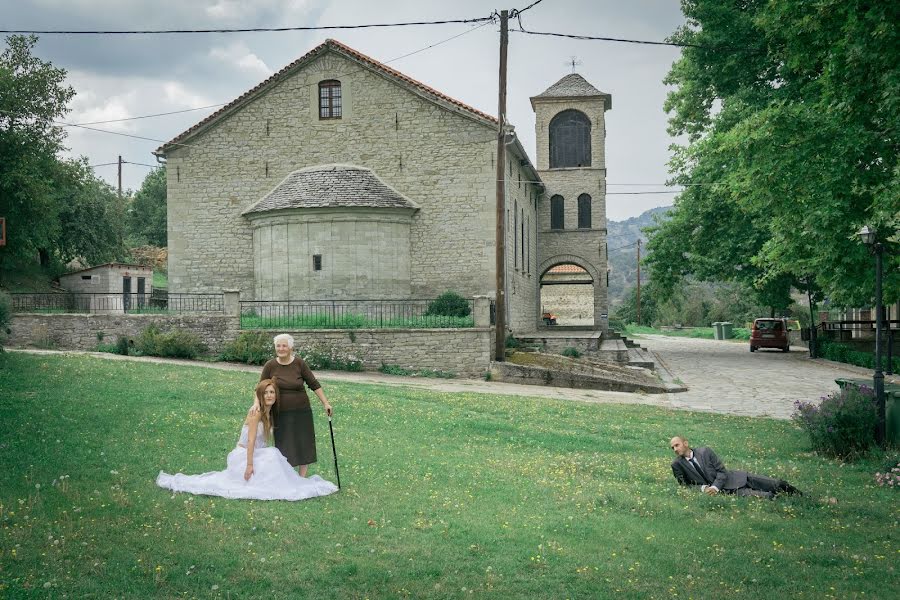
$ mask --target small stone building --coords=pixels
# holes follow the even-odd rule
[[[74,303],[77,308],[95,313],[110,312],[121,312],[142,306],[149,301],[152,291],[153,268],[138,265],[118,263],[109,263],[79,270],[60,276],[60,284],[66,291],[74,294]]]
[[[495,294],[496,169],[497,120],[336,41],[328,40],[157,150],[167,161],[169,265],[169,291],[205,293],[234,289],[250,300],[432,299],[450,288],[466,297]],[[568,77],[532,100],[538,117],[538,169],[513,134],[506,153],[506,277],[509,325],[514,332],[533,331],[540,321],[540,281],[544,272],[557,264],[574,263],[588,271],[594,286],[595,326],[605,328],[605,267],[604,112],[610,108],[608,95]],[[552,218],[547,186],[564,199],[563,212],[572,214],[562,230]],[[570,139],[578,145],[576,165],[563,149]],[[547,153],[562,152],[559,165]]]

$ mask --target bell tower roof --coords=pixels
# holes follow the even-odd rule
[[[571,73],[558,81],[543,92],[530,98],[533,109],[536,100],[570,98],[602,98],[605,100],[604,109],[608,110],[612,108],[611,103],[611,94],[600,91],[591,84],[580,75],[576,73]]]

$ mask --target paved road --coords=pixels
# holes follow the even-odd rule
[[[871,377],[871,371],[827,361],[810,360],[805,348],[795,346],[789,354],[778,350],[761,350],[750,354],[747,342],[735,342],[647,335],[635,340],[652,351],[673,376],[688,386],[688,392],[667,395],[671,407],[750,416],[767,416],[782,419],[790,418],[796,400],[814,400],[838,388],[834,381],[838,377]]]

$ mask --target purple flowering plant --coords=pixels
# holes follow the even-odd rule
[[[900,490],[900,461],[895,460],[889,463],[883,472],[877,472],[875,475],[876,484],[882,487],[888,487]]]
[[[796,401],[792,420],[808,433],[814,450],[827,456],[851,460],[864,455],[874,446],[877,423],[877,406],[873,388],[863,385],[858,387],[846,386],[839,391],[821,397],[818,402]]]

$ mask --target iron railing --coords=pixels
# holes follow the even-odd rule
[[[120,313],[138,314],[143,313],[220,313],[224,312],[223,294],[175,294],[154,290],[150,293],[10,293],[12,312],[111,314]]]
[[[466,300],[465,316],[449,316],[435,313],[430,308],[434,299],[410,299],[406,300],[349,300],[289,301],[240,301],[241,329],[344,329],[417,328],[462,328],[474,326],[473,300]]]

